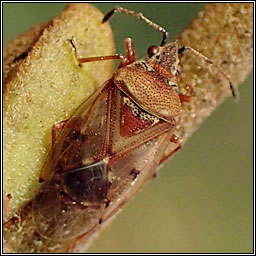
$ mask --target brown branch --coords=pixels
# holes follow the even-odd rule
[[[253,4],[249,3],[230,3],[228,4],[209,4],[205,6],[204,10],[200,12],[198,19],[194,20],[190,27],[185,30],[178,38],[181,45],[187,45],[202,53],[212,60],[224,70],[236,87],[244,81],[252,70],[253,62]],[[183,72],[185,83],[192,85],[195,92],[195,96],[190,104],[184,104],[181,121],[177,127],[176,133],[182,137],[182,144],[184,144],[189,136],[197,129],[204,119],[210,115],[231,93],[229,86],[229,82],[213,67],[207,64],[201,59],[187,52],[181,60],[183,67]]]

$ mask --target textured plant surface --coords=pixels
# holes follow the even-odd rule
[[[80,68],[77,64],[70,44],[67,39],[75,38],[78,51],[81,56],[91,56],[108,55],[113,52],[112,33],[109,27],[101,24],[102,15],[91,6],[78,4],[69,6],[66,10],[50,23],[46,23],[33,29],[9,43],[4,52],[4,79],[5,83],[4,100],[4,192],[12,195],[9,218],[16,214],[17,218],[16,222],[5,226],[5,238],[9,247],[18,252],[36,252],[71,251],[84,252],[93,240],[106,225],[109,221],[100,225],[88,236],[81,239],[75,248],[70,248],[73,241],[62,243],[45,240],[36,234],[29,206],[18,215],[18,211],[31,200],[38,188],[38,176],[42,165],[51,147],[51,127],[53,123],[66,119],[79,104],[87,97],[105,80],[110,77],[112,70],[112,63],[91,63]],[[253,48],[253,5],[245,2],[240,4],[208,4],[191,26],[178,36],[180,45],[188,45],[195,48],[222,67],[236,86],[243,82],[252,68]],[[181,86],[188,84],[193,87],[195,95],[189,104],[184,103],[181,119],[175,133],[181,138],[182,145],[199,125],[226,97],[230,95],[229,84],[215,68],[210,65],[205,65],[205,61],[191,54],[184,53],[181,59],[182,67],[182,73]],[[6,219],[9,211],[7,210]]]

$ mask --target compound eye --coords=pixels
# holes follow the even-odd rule
[[[147,53],[149,57],[150,58],[155,55],[159,52],[159,46],[158,46],[152,45],[154,46],[150,46],[147,51]]]

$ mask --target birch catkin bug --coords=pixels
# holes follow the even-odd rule
[[[126,56],[116,54],[116,55],[85,58],[80,58],[77,53],[74,40],[70,40],[79,66],[86,62],[119,59],[120,65],[111,79],[107,81],[87,100],[78,108],[70,118],[53,127],[53,142],[52,149],[41,172],[40,180],[44,182],[38,194],[33,201],[33,214],[38,233],[46,239],[61,241],[73,239],[87,234],[118,211],[153,175],[158,167],[176,151],[180,148],[179,141],[173,132],[175,127],[179,121],[182,109],[181,103],[193,96],[180,94],[177,82],[177,74],[179,62],[179,55],[189,50],[219,70],[222,75],[229,81],[232,94],[236,98],[238,94],[227,75],[217,65],[197,51],[187,46],[180,47],[176,41],[167,43],[168,33],[164,28],[152,22],[141,14],[119,7],[106,14],[103,20],[104,23],[116,12],[124,13],[141,19],[157,30],[163,33],[163,38],[159,46],[151,46],[148,50],[148,57],[137,61],[132,39],[125,39]],[[177,145],[169,152],[165,152],[170,142]]]

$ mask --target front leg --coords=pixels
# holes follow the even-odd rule
[[[126,57],[125,62],[121,61],[119,67],[120,68],[129,64],[133,63],[137,58],[135,49],[133,41],[131,38],[126,38],[125,41],[125,45]]]
[[[130,38],[126,38],[125,41],[125,46],[126,56],[124,56],[121,54],[116,54],[105,56],[88,57],[82,58],[79,57],[77,51],[74,40],[73,39],[69,40],[73,49],[74,49],[75,55],[76,58],[79,64],[79,66],[82,66],[83,63],[90,62],[98,61],[111,60],[119,59],[120,61],[119,68],[123,67],[136,61],[136,54],[133,42],[134,41]]]

